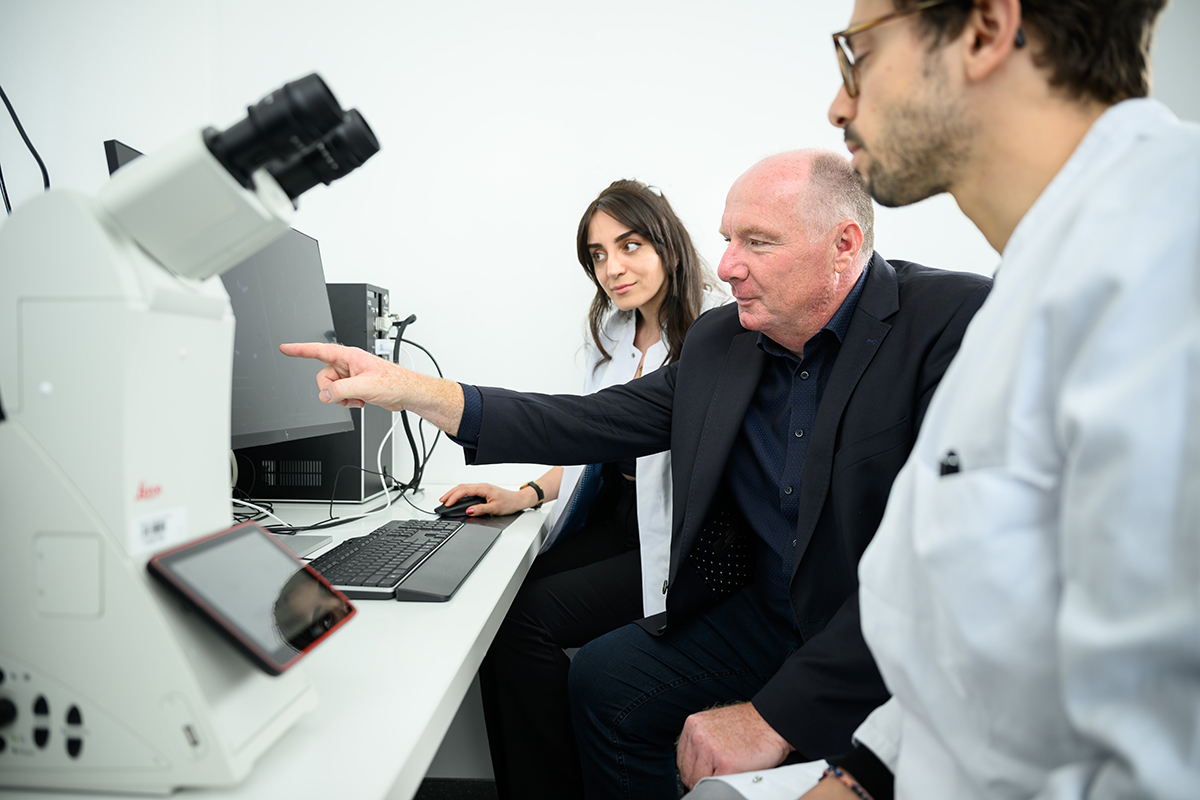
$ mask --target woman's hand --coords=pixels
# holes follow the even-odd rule
[[[453,488],[440,498],[440,502],[445,505],[450,505],[462,497],[472,495],[484,497],[487,502],[469,507],[465,513],[469,516],[480,516],[486,514],[501,516],[512,514],[538,504],[538,495],[531,486],[516,491],[505,489],[491,484],[481,483],[479,484],[461,484]]]

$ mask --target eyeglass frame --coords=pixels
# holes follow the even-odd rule
[[[853,55],[849,48],[849,37],[865,31],[887,22],[922,12],[922,11],[946,4],[957,0],[923,0],[910,8],[899,10],[853,25],[846,29],[832,34],[833,41],[843,79],[843,83],[849,97],[853,99],[858,96],[857,80],[854,73],[855,64]]]

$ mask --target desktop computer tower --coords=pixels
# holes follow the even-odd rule
[[[377,457],[381,443],[392,425],[392,413],[375,405],[351,410],[355,430],[287,442],[245,448],[234,451],[237,464],[237,487],[255,500],[301,502],[363,502],[383,493],[383,482],[378,474]],[[388,290],[368,284],[327,284],[334,328],[339,343],[360,348],[390,359],[394,340],[387,338],[388,327],[375,321],[388,316]],[[390,475],[394,474],[393,440],[383,447],[382,467]]]

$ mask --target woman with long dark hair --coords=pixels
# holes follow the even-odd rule
[[[563,653],[617,627],[664,610],[670,546],[670,453],[661,453],[616,463],[583,467],[556,467],[514,491],[487,484],[460,484],[440,499],[448,505],[464,495],[477,495],[487,500],[470,508],[468,514],[510,514],[555,499],[559,501],[544,526],[545,542],[496,637],[480,671],[493,765],[501,798],[581,797],[582,786],[567,702],[568,657]],[[586,393],[627,382],[679,359],[687,329],[702,312],[730,300],[704,266],[683,226],[663,194],[636,180],[615,180],[585,210],[576,233],[578,260],[597,290],[588,317]]]

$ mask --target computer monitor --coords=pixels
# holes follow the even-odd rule
[[[136,158],[142,155],[142,153],[117,140],[105,140],[104,145],[108,168],[110,175],[123,165]]]
[[[318,402],[315,378],[318,366],[314,361],[285,357],[279,350],[280,343],[336,340],[317,240],[291,229],[282,237],[220,276],[230,297],[237,324],[235,334],[231,428],[231,447],[237,449],[354,430],[349,409]]]
[[[317,401],[314,362],[286,357],[277,349],[281,343],[299,341],[336,341],[319,248],[315,239],[291,229],[278,240],[221,275],[236,319],[231,406],[231,449],[238,449],[355,430],[349,409]],[[104,142],[110,174],[142,153],[116,140]]]

